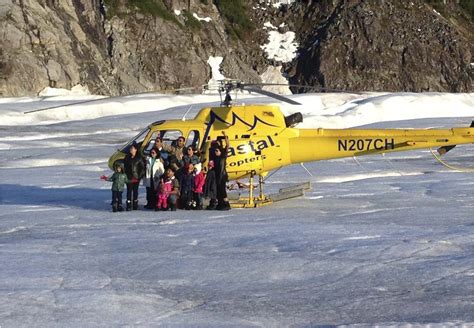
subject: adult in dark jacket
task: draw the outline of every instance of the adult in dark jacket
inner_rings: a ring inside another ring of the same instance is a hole
[[[227,198],[227,194],[226,190],[228,179],[228,175],[226,169],[226,163],[228,151],[229,143],[229,139],[224,130],[222,133],[225,139],[225,147],[222,143],[222,139],[214,148],[214,155],[213,159],[215,167],[215,171],[217,191],[217,210],[230,210],[230,205]]]
[[[194,167],[192,163],[188,163],[184,168],[184,172],[179,179],[180,189],[180,202],[181,208],[188,210],[192,209],[193,194],[195,178],[193,172],[194,174]]]
[[[138,208],[138,190],[140,181],[143,177],[145,172],[145,167],[143,159],[140,155],[138,151],[138,145],[134,142],[130,147],[129,154],[126,155],[124,162],[125,173],[131,183],[127,183],[127,201],[126,210],[128,211],[132,209],[137,210]]]
[[[216,209],[217,203],[217,194],[216,177],[214,167],[214,160],[210,160],[208,164],[208,169],[206,174],[204,187],[203,191],[203,195],[205,199],[209,198],[209,205],[205,209],[212,210]]]
[[[215,148],[219,146],[220,144],[217,140],[213,140],[211,143],[209,150],[209,161],[213,161],[214,163],[215,153]]]

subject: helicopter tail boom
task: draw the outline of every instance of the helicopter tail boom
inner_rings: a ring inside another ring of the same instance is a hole
[[[427,149],[435,147],[448,151],[455,147],[453,145],[474,143],[474,127],[467,128],[437,129],[400,129],[342,130],[322,129],[305,131],[298,137],[289,140],[290,157],[292,163],[297,163],[330,159],[377,154],[418,149]]]

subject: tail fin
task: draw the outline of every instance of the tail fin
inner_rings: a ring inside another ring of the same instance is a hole
[[[437,149],[438,154],[441,156],[445,154],[457,146],[455,145],[450,145],[448,146],[444,146]],[[471,123],[470,128],[474,128],[474,119]]]

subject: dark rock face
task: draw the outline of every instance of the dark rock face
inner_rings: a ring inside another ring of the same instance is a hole
[[[222,66],[230,77],[256,82],[260,79],[249,62],[253,60],[246,44],[238,40],[233,40],[226,34],[223,23],[215,6],[211,4],[205,4],[199,0],[167,1],[172,20],[123,7],[124,15],[110,16],[103,0],[83,0],[65,1],[43,0],[0,0],[0,27],[2,31],[0,42],[0,95],[34,95],[46,87],[70,88],[78,84],[86,85],[92,93],[113,95],[199,85],[206,83],[211,78],[211,69],[207,62],[209,56],[220,56],[224,58]],[[196,14],[201,18],[211,18],[209,22],[196,20],[199,27],[196,31],[189,27],[183,9]],[[180,9],[180,15],[174,14],[174,9]]]
[[[434,91],[467,92],[472,91],[471,56],[468,41],[450,25],[448,21],[420,1],[324,1],[299,7],[299,15],[304,23],[299,28],[301,40],[299,57],[286,67],[291,82],[297,84],[307,84],[322,88],[349,90],[406,91]]]
[[[3,82],[1,92],[5,95],[28,95],[35,94],[46,86],[55,87],[70,88],[86,80],[104,90],[110,90],[109,84],[113,86],[113,79],[110,78],[108,60],[104,46],[106,38],[102,25],[102,17],[97,9],[99,1],[74,1],[74,6],[68,2],[45,0],[32,1],[24,0],[13,1],[9,0],[0,0],[0,28],[2,32],[0,43],[2,49],[1,60],[3,64]]]
[[[256,27],[241,39],[232,34],[228,23],[211,0],[168,0],[161,2],[171,17],[164,18],[126,6],[127,1],[121,1],[121,14],[113,15],[105,0],[0,0],[0,95],[7,96],[35,95],[45,87],[70,88],[78,84],[86,85],[92,93],[112,95],[202,85],[211,78],[211,69],[206,60],[213,55],[223,57],[221,71],[227,78],[235,78],[250,82],[259,82],[261,74],[270,66],[281,66],[281,62],[268,59],[261,47],[267,41],[268,31],[263,29],[264,22],[271,22],[281,32],[294,31],[299,45],[298,56],[289,63],[283,63],[283,69],[290,82],[314,86],[314,91],[321,88],[353,90],[394,91],[436,91],[467,92],[472,91],[471,39],[474,31],[472,21],[459,26],[452,16],[446,18],[436,13],[422,1],[350,0],[295,1],[291,6],[256,8],[266,1],[245,0],[248,16]]]

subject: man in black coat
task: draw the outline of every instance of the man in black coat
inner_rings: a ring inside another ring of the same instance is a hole
[[[216,144],[214,148],[214,154],[213,159],[215,167],[215,171],[217,191],[217,210],[230,210],[230,205],[227,198],[227,194],[226,190],[228,179],[228,175],[226,169],[226,163],[229,145],[229,139],[224,130],[222,133],[225,139],[225,147],[221,142]],[[209,157],[212,158],[212,156]]]
[[[138,151],[138,145],[134,142],[130,147],[129,154],[127,154],[124,160],[124,164],[125,172],[130,182],[127,185],[127,201],[126,210],[130,211],[131,209],[136,210],[138,209],[138,192],[140,180],[143,178],[145,171],[145,167],[143,159]]]
[[[208,198],[210,199],[209,204],[205,209],[212,210],[216,209],[217,203],[217,194],[216,177],[214,167],[214,160],[210,160],[208,164],[208,169],[206,174],[204,187],[203,190],[204,198]]]

